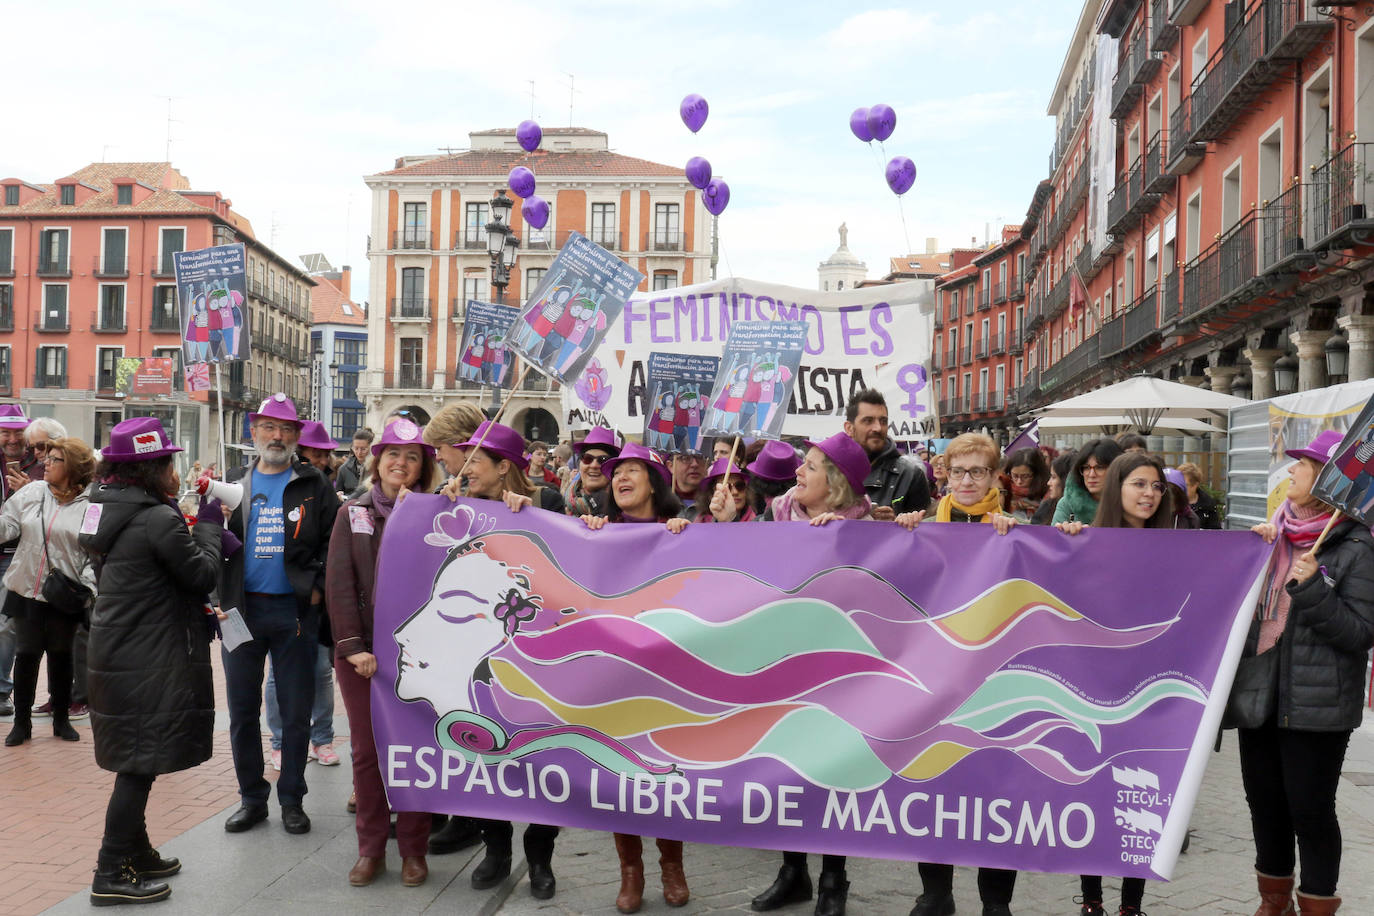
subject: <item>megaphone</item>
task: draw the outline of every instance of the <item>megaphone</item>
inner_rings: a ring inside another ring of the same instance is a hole
[[[236,509],[242,501],[243,495],[243,486],[238,483],[226,483],[204,475],[196,481],[196,490],[198,494],[207,498],[219,499],[224,506],[231,510]]]

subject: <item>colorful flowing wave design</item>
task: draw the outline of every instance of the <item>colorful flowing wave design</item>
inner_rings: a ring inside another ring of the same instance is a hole
[[[1118,631],[1095,623],[1032,582],[1009,579],[947,614],[919,619],[888,601],[891,586],[836,594],[835,580],[853,581],[852,570],[832,570],[815,577],[787,598],[746,576],[735,574],[732,591],[713,591],[751,609],[728,620],[710,620],[673,606],[658,606],[635,617],[613,613],[575,615],[539,632],[521,631],[491,656],[492,702],[512,723],[534,723],[535,732],[572,725],[606,736],[623,756],[683,767],[714,767],[760,757],[775,758],[818,786],[857,791],[880,785],[896,773],[911,779],[930,779],[979,751],[1007,751],[1053,778],[1072,783],[1101,767],[1074,765],[1044,739],[1062,728],[1082,732],[1100,750],[1103,729],[1121,726],[1151,704],[1169,698],[1197,699],[1195,687],[1175,681],[1160,683],[1115,704],[1093,704],[1058,682],[1000,669],[1025,650],[1046,646],[1081,646],[1104,649],[1138,646],[1166,632],[1172,621]],[[682,598],[721,571],[697,570],[686,581],[655,580],[658,597],[674,591]],[[848,610],[816,595],[876,605]],[[584,595],[587,607],[620,601]]]
[[[594,730],[580,726],[568,725],[522,729],[509,736],[499,723],[482,715],[465,710],[455,710],[443,716],[436,725],[436,738],[441,748],[458,752],[470,760],[480,758],[489,763],[551,749],[569,749],[579,752],[598,765],[614,772],[642,773],[661,778],[674,770],[673,766],[652,764],[630,749],[611,741]]]

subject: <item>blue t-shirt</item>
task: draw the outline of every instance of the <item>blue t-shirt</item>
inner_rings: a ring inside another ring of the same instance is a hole
[[[268,474],[255,467],[250,475],[251,491],[246,522],[245,567],[245,591],[281,595],[293,594],[293,589],[285,570],[284,555],[286,517],[283,502],[285,486],[290,478],[291,470],[289,466],[281,472]]]

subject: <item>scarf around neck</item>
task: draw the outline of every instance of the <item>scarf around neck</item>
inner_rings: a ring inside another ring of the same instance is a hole
[[[969,521],[991,523],[993,516],[1000,513],[1001,505],[1001,492],[995,487],[990,487],[979,502],[971,506],[965,506],[956,502],[952,494],[942,497],[938,505],[936,518],[936,522]]]
[[[386,496],[381,489],[379,485],[374,484],[371,488],[372,504],[378,515],[384,519],[388,518],[395,506],[395,498]]]
[[[811,517],[795,498],[795,486],[774,499],[773,506],[774,521],[810,521]],[[865,519],[871,516],[871,500],[865,495],[856,503],[844,509],[835,511],[841,518],[851,520]]]
[[[1258,649],[1262,653],[1276,645],[1285,628],[1291,600],[1285,586],[1291,575],[1293,566],[1298,557],[1310,549],[1332,516],[1325,506],[1299,507],[1286,500],[1275,513],[1272,522],[1278,530],[1274,551],[1267,569],[1265,586],[1256,615],[1261,622]]]

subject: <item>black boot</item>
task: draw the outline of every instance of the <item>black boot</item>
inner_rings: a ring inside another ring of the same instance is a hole
[[[177,874],[181,869],[180,860],[174,857],[163,857],[153,848],[149,846],[139,853],[131,857],[129,863],[142,879],[163,878]]]
[[[933,892],[924,893],[917,899],[915,907],[911,910],[909,916],[950,916],[956,912],[955,902],[952,894]]]
[[[822,871],[819,880],[815,911],[815,916],[844,916],[846,907],[847,893],[849,885],[845,871]]]
[[[812,898],[813,888],[808,869],[804,864],[799,866],[784,863],[780,868],[776,879],[770,887],[751,901],[751,909],[759,912],[775,910],[787,905],[806,901]]]
[[[556,890],[556,879],[551,867],[551,860],[554,848],[554,836],[532,835],[528,829],[522,839],[527,862],[531,896],[540,900],[552,899]]]
[[[54,737],[73,742],[80,740],[80,734],[69,724],[69,716],[66,706],[59,710],[55,705],[52,714],[52,724]]]
[[[473,818],[455,815],[450,817],[437,831],[431,834],[428,850],[430,855],[441,855],[453,853],[475,845],[481,841],[481,833],[478,825]]]
[[[39,656],[22,653],[15,656],[13,667],[13,681],[14,723],[5,740],[5,747],[11,747],[20,745],[31,739],[32,734],[31,719],[39,667]]]
[[[133,867],[131,858],[109,860],[102,857],[95,871],[90,897],[91,905],[99,906],[144,903],[167,899],[171,893],[171,888],[165,883],[144,880]]]
[[[80,741],[80,734],[70,725],[69,718],[72,671],[72,657],[70,653],[55,654],[49,653],[48,661],[49,691],[52,712],[53,736],[68,741]]]

